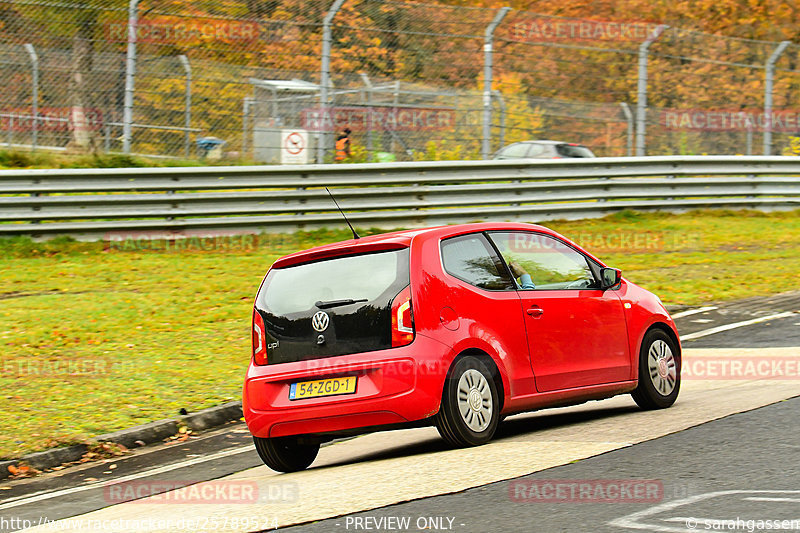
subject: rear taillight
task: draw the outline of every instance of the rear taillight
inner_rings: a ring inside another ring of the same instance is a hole
[[[414,338],[414,332],[413,313],[411,301],[410,285],[401,290],[392,302],[391,318],[392,328],[392,347],[404,346],[410,344]]]
[[[252,324],[252,353],[255,364],[260,365],[267,365],[267,360],[266,337],[265,331],[264,322],[259,312],[254,309]]]

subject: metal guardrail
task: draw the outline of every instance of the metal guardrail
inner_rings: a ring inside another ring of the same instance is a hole
[[[69,233],[80,238],[98,238],[110,233],[146,231],[167,232],[225,230],[235,232],[279,232],[297,229],[342,225],[341,217],[323,187],[330,187],[354,225],[390,228],[485,220],[537,221],[555,218],[581,218],[599,216],[624,209],[651,210],[680,210],[709,207],[778,209],[800,207],[800,157],[687,156],[683,157],[611,158],[550,160],[462,161],[339,165],[93,169],[0,171],[0,235],[30,235],[46,237]]]

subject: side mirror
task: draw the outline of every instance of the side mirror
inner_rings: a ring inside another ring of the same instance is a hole
[[[621,271],[620,269],[612,268],[601,268],[601,287],[603,290],[611,288],[619,284],[622,278]]]

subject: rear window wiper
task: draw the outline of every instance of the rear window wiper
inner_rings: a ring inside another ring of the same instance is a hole
[[[315,302],[315,306],[320,309],[325,309],[357,303],[363,302],[367,302],[369,299],[340,299],[342,300],[319,301]]]

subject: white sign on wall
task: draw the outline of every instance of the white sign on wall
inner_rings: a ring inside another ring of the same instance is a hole
[[[281,133],[281,164],[308,164],[309,142],[309,136],[307,130],[297,129],[283,129]]]

